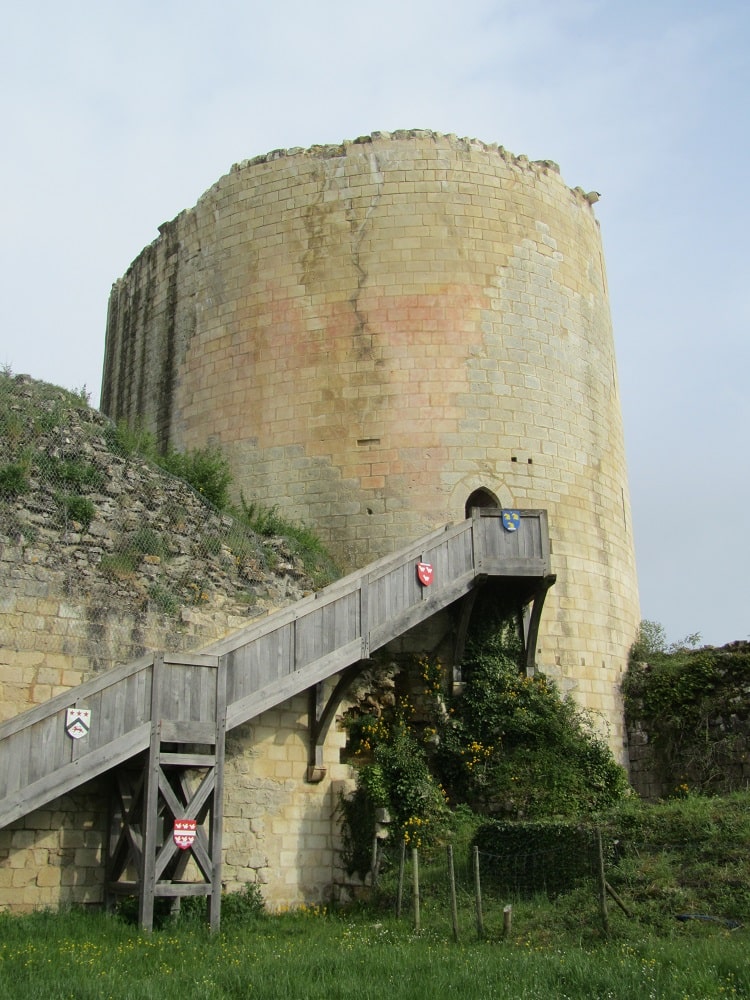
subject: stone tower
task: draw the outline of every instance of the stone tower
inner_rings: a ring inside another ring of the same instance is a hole
[[[426,131],[377,133],[340,145],[276,151],[232,167],[193,207],[165,225],[111,290],[101,408],[115,419],[141,420],[164,447],[222,446],[246,499],[277,506],[285,517],[311,523],[346,568],[357,568],[447,521],[462,519],[471,505],[547,509],[556,582],[547,599],[537,655],[538,666],[608,722],[613,750],[623,752],[619,682],[640,620],[620,406],[605,272],[598,222],[583,191],[565,186],[554,163],[513,156],[499,146]]]

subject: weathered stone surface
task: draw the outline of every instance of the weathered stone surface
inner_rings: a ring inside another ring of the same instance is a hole
[[[615,356],[599,226],[584,190],[567,187],[551,160],[531,161],[490,143],[424,130],[401,130],[303,150],[278,150],[235,166],[189,209],[167,224],[113,287],[110,303],[102,405],[113,417],[143,422],[161,441],[182,449],[220,441],[233,465],[239,487],[293,519],[311,523],[346,568],[360,567],[446,522],[464,518],[467,500],[481,489],[501,507],[548,509],[556,584],[547,597],[537,657],[539,666],[601,720],[618,758],[625,760],[619,684],[640,619]],[[135,362],[168,356],[168,379],[159,365]]]

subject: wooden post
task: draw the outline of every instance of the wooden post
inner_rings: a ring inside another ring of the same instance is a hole
[[[474,845],[473,854],[474,886],[475,888],[475,905],[477,934],[480,939],[484,937],[484,927],[482,901],[480,873],[480,867],[479,848]]]
[[[596,836],[598,859],[599,887],[600,908],[605,936],[609,935],[609,921],[607,903],[607,885],[605,875],[604,860],[601,830],[597,827]]]
[[[143,849],[138,902],[138,917],[141,928],[149,932],[153,929],[156,865],[159,780],[161,741],[161,688],[164,670],[164,655],[158,652],[154,657],[152,670],[151,713],[151,733],[149,753],[147,757],[142,820]]]
[[[396,905],[396,917],[400,920],[402,909],[402,903],[404,879],[406,844],[402,838],[400,848],[398,883]]]
[[[453,936],[455,941],[459,942],[459,930],[456,891],[454,866],[452,845],[447,844],[447,855],[449,876],[449,880]]]
[[[419,865],[418,852],[417,848],[412,848],[412,855],[413,877],[413,894],[414,916],[414,923],[415,931],[420,932],[420,910],[419,887]]]
[[[612,887],[607,880],[605,883],[606,890],[627,917],[632,918],[633,914],[613,887]]]
[[[225,746],[227,705],[226,696],[227,655],[219,657],[216,672],[216,717],[214,783],[210,821],[209,842],[209,852],[211,860],[211,891],[208,907],[209,926],[212,933],[218,932],[220,924],[222,880],[222,846]]]
[[[506,904],[503,909],[503,937],[509,937],[512,929],[512,904]]]
[[[379,867],[379,843],[377,835],[377,832],[373,833],[373,838],[371,852],[371,864],[370,868],[371,882],[372,889],[377,887]]]

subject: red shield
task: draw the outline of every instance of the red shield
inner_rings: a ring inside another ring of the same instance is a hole
[[[173,838],[176,845],[183,850],[187,849],[192,846],[195,839],[197,823],[196,819],[174,819]]]
[[[426,587],[432,583],[433,579],[433,567],[430,563],[418,562],[417,565],[417,572],[418,578],[421,584]]]

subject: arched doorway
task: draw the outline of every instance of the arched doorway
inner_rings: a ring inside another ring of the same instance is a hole
[[[465,515],[468,519],[471,515],[472,508],[490,508],[499,509],[501,505],[497,497],[488,489],[482,487],[473,491],[467,500],[465,506]]]

